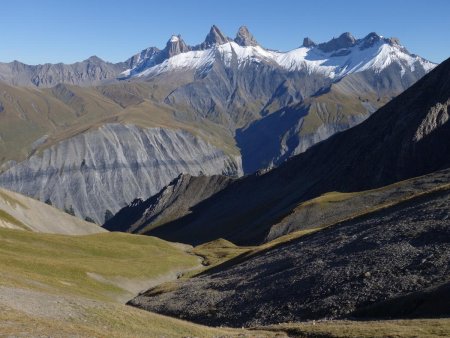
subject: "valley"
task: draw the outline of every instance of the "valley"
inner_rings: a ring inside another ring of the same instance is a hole
[[[15,3],[3,4],[7,32],[0,59],[0,337],[231,337],[384,338],[449,337],[450,329],[450,59],[441,58],[447,47],[441,33],[449,22],[435,4],[403,6],[382,0],[380,4],[300,4],[288,0],[256,6],[232,0],[223,7],[182,2],[115,4],[80,0],[77,4],[26,4],[19,9]],[[398,31],[402,40],[373,32],[373,28]],[[322,42],[299,38],[299,32],[314,33]],[[252,29],[236,22],[246,17]],[[234,33],[230,38],[214,21]],[[90,56],[95,49],[109,57]],[[207,36],[198,40],[200,27]],[[436,36],[424,33],[432,28]]]

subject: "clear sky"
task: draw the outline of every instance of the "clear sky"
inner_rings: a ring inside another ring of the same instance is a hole
[[[148,46],[164,47],[171,34],[180,34],[188,44],[196,44],[203,41],[212,24],[216,24],[226,35],[234,37],[239,26],[245,24],[263,47],[288,51],[301,45],[304,36],[308,36],[317,42],[326,41],[348,30],[358,39],[373,31],[388,37],[395,36],[412,52],[439,63],[450,56],[450,0],[379,0],[373,1],[333,0],[263,0],[259,1],[231,0],[218,1],[194,0],[125,1],[87,0],[72,1],[68,0],[14,0],[2,1],[0,15],[1,32],[0,37],[0,61],[8,62],[16,59],[31,64],[50,62],[76,62],[95,55],[112,62],[122,61]]]

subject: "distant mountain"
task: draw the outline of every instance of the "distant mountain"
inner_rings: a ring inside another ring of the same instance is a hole
[[[221,174],[234,176],[243,174],[238,150],[233,145],[232,136],[207,121],[179,122],[170,108],[156,104],[147,97],[152,87],[145,83],[123,83],[98,87],[81,87],[61,84],[51,88],[39,89],[10,86],[0,82],[0,101],[4,107],[0,117],[0,186],[36,198],[43,202],[50,201],[52,205],[63,210],[73,210],[74,214],[83,219],[88,218],[102,224],[107,216],[114,214],[136,198],[145,198],[156,193],[182,172],[197,175],[203,173],[207,175]]]
[[[236,134],[236,140],[243,156],[244,172],[251,173],[262,168],[278,165],[288,158],[304,151],[312,145],[334,134],[361,122],[377,109],[407,88],[433,68],[435,64],[408,52],[397,39],[382,37],[373,32],[361,39],[355,38],[348,32],[328,42],[317,45],[306,37],[303,46],[288,52],[278,52],[261,47],[245,26],[241,27],[235,39],[228,38],[214,25],[202,44],[195,46],[187,46],[179,35],[172,37],[162,51],[154,49],[145,50],[136,56],[131,68],[121,74],[124,79],[144,79],[160,85],[170,83],[171,89],[164,98],[164,102],[179,111],[188,111],[226,127]]]
[[[115,64],[104,61],[96,56],[93,56],[83,61],[72,64],[65,64],[61,63],[53,64],[29,65],[16,61],[9,63],[0,63],[0,80],[12,85],[21,86],[52,87],[60,83],[85,86],[99,84],[107,80],[113,79],[121,72],[130,65],[123,63],[119,63]]]
[[[145,50],[134,57],[134,62],[126,62],[133,66],[124,72],[122,76],[139,77],[153,76],[175,70],[188,69],[195,70],[200,74],[205,74],[219,58],[228,67],[233,67],[235,62],[242,68],[251,63],[270,64],[291,71],[303,71],[320,74],[329,78],[337,79],[349,74],[369,70],[380,72],[392,64],[397,64],[403,76],[408,72],[413,72],[420,69],[425,72],[433,68],[434,64],[416,55],[409,53],[396,38],[384,38],[375,33],[371,33],[361,39],[354,38],[350,33],[346,33],[325,43],[317,45],[306,37],[303,46],[288,52],[280,52],[266,49],[260,46],[245,26],[240,28],[234,40],[228,38],[214,25],[203,43],[192,47],[185,44],[180,35],[171,37],[164,49],[160,51],[155,48]]]
[[[238,180],[221,191],[192,208],[190,214],[157,227],[147,233],[174,241],[187,241],[194,244],[202,243],[221,237],[239,244],[255,244],[264,240],[273,226],[292,213],[301,202],[331,191],[352,192],[376,188],[402,180],[450,167],[449,119],[450,91],[450,58],[420,81],[386,105],[361,124],[314,146],[305,152],[287,161],[279,167],[264,174],[251,175]]]
[[[289,158],[336,133],[361,122],[377,109],[414,83],[435,65],[409,52],[396,40],[384,38],[373,33],[359,40],[347,33],[326,43],[318,44],[306,38],[303,46],[287,53],[264,49],[246,27],[241,27],[233,40],[229,38],[214,25],[203,41],[195,46],[188,46],[179,35],[172,36],[163,50],[152,46],[119,64],[111,64],[94,57],[80,63],[32,66],[17,63],[0,64],[0,185],[46,202],[47,198],[56,206],[63,209],[73,207],[76,215],[103,223],[106,215],[114,214],[137,198],[148,199],[180,174],[240,175],[279,165]],[[133,158],[123,158],[125,153]]]

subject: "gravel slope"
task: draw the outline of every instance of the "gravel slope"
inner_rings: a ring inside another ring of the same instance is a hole
[[[288,244],[275,248],[227,269],[179,282],[177,289],[166,293],[152,295],[151,290],[135,298],[129,304],[145,309],[209,325],[245,326],[273,324],[283,322],[323,318],[335,318],[351,316],[354,311],[373,304],[438,285],[448,281],[450,273],[450,190],[443,190],[402,203],[398,205],[361,218],[336,225]],[[450,307],[441,308],[441,313],[429,313],[429,315],[450,315]]]

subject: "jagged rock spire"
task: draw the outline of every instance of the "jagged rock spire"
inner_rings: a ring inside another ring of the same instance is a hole
[[[181,37],[181,35],[173,35],[167,43],[165,48],[163,51],[166,55],[166,57],[171,57],[178,54],[189,51],[190,47],[185,43]]]
[[[305,37],[303,40],[303,46],[308,48],[313,47],[317,46],[316,45],[316,43],[308,37]]]
[[[234,41],[238,44],[242,46],[256,46],[259,44],[258,43],[252,34],[251,34],[246,26],[241,26],[238,31],[236,37]]]
[[[210,31],[206,37],[204,43],[206,47],[210,47],[210,46],[218,44],[218,45],[223,44],[228,42],[228,39],[221,31],[217,26],[213,25],[210,30]]]
[[[332,52],[343,48],[347,48],[351,47],[355,45],[357,41],[353,36],[351,33],[347,32],[342,34],[337,38],[334,38],[326,43],[322,43],[318,46],[322,51],[327,52]]]

